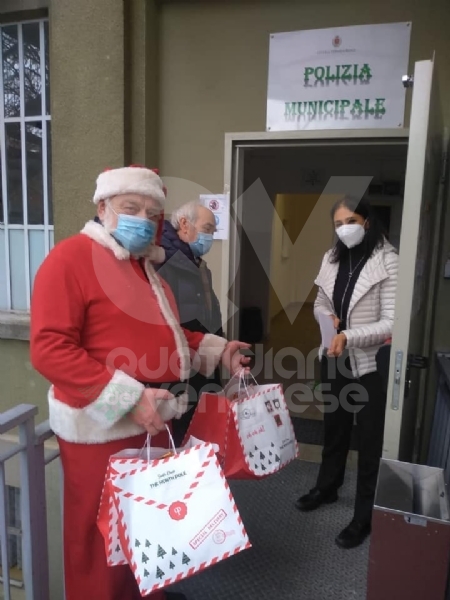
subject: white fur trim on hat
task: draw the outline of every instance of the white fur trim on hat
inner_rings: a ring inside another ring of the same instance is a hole
[[[117,195],[133,193],[151,197],[163,206],[165,201],[165,195],[161,178],[153,171],[149,169],[141,167],[123,167],[102,172],[97,178],[96,189],[93,200],[96,205],[100,200],[105,200]]]

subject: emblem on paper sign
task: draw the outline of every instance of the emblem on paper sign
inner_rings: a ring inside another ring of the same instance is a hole
[[[255,416],[255,411],[250,410],[250,409],[247,408],[243,410],[241,414],[243,419],[249,419],[253,416]]]
[[[266,401],[265,404],[266,408],[269,413],[273,412],[273,408],[271,403],[270,401]]]
[[[340,37],[341,36],[335,36],[332,42],[334,47],[337,48],[341,46],[342,40]]]
[[[282,425],[282,421],[280,416],[275,414],[274,419],[278,427],[281,427]]]
[[[213,539],[214,543],[218,544],[222,544],[225,542],[226,536],[225,532],[221,530],[216,530],[213,535]]]
[[[187,514],[187,506],[182,502],[173,502],[169,508],[169,515],[172,519],[177,521],[181,520],[185,518]]]
[[[218,200],[214,199],[209,202],[209,206],[210,210],[215,211],[219,209],[219,204]]]

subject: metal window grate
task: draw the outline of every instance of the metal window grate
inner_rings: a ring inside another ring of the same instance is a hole
[[[0,172],[1,176],[0,199],[0,310],[29,310],[32,286],[36,272],[45,257],[53,246],[53,222],[50,169],[51,157],[51,133],[48,19],[43,19],[0,26]]]
[[[12,583],[18,586],[22,585],[22,579],[21,575],[22,569],[22,541],[21,518],[21,507],[20,488],[10,486],[6,486],[6,506],[8,541],[7,539],[9,563],[7,567],[9,569]],[[2,559],[0,555],[0,569],[3,576],[3,568]],[[0,581],[4,580],[2,575]]]

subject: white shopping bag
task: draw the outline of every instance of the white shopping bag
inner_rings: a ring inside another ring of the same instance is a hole
[[[133,469],[138,459],[117,461],[113,469],[112,459],[110,459],[102,492],[100,504],[97,519],[97,525],[104,538],[107,563],[108,566],[115,566],[129,564],[122,549],[120,542],[118,530],[118,514],[111,494],[109,488],[109,484],[111,477],[124,472]],[[135,451],[136,454],[141,451]]]
[[[110,487],[111,479],[118,475],[138,469],[147,465],[149,460],[162,458],[160,457],[172,453],[167,449],[150,447],[150,439],[148,439],[146,445],[141,449],[130,449],[124,450],[110,457],[102,493],[97,519],[97,525],[103,535],[105,542],[105,548],[108,566],[116,566],[129,564],[122,547],[119,536],[118,521],[118,514],[116,506],[114,502]],[[183,449],[191,448],[202,442],[195,437],[191,437]]]
[[[222,394],[202,394],[189,427],[188,434],[218,444],[221,465],[226,477],[230,479],[260,479],[277,472],[298,456],[298,448],[291,418],[284,397],[281,385],[259,385],[249,372],[242,371],[239,376],[234,377],[225,388]],[[248,382],[249,377],[253,378],[253,383]]]
[[[292,422],[281,385],[265,385],[248,387],[244,380],[243,384],[246,389],[246,395],[240,394],[240,399],[231,405],[235,426],[247,466],[252,474],[257,477],[262,477],[275,473],[298,456],[298,447]]]
[[[135,575],[142,596],[173,584],[239,552],[251,546],[230,490],[217,460],[214,447],[210,444],[200,443],[175,454],[155,460],[152,455],[150,462],[143,464],[139,458],[133,469],[122,473],[110,474],[109,486],[118,515],[118,531],[120,543],[126,558]]]

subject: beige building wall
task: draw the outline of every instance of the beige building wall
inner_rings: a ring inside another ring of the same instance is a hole
[[[0,380],[1,384],[0,399],[0,412],[7,410],[21,403],[38,405],[39,411],[37,422],[45,421],[48,417],[47,398],[48,383],[41,376],[32,369],[29,353],[29,343],[25,341],[13,340],[0,340]]]
[[[212,2],[167,1],[162,4],[160,36],[160,95],[159,160],[162,171],[167,176],[188,179],[214,192],[221,192],[223,188],[224,154],[224,136],[225,132],[265,131],[265,120],[269,43],[269,34],[274,32],[376,23],[412,21],[412,33],[410,55],[410,74],[415,61],[431,58],[436,53],[442,112],[446,123],[450,126],[450,37],[450,5],[447,0],[420,2],[413,0],[379,0],[327,0]],[[450,349],[450,280],[443,279],[443,262],[450,254],[450,210],[447,210],[434,332],[436,349]],[[216,242],[215,247],[208,257],[216,289],[220,289],[222,261],[220,243]],[[426,396],[433,399],[434,393],[432,382]]]
[[[125,158],[124,83],[124,16],[122,0],[76,0],[51,0],[50,15],[51,112],[52,116],[52,170],[55,229],[55,242],[80,230],[85,222],[95,214],[92,202],[95,180],[99,172],[108,167],[122,166]]]
[[[430,4],[405,0],[372,2],[368,0],[353,0],[345,2],[337,0],[305,0],[294,2],[265,1],[256,3],[244,1],[240,2],[167,2],[162,5],[160,39],[160,147],[159,162],[165,176],[188,179],[214,192],[223,190],[224,134],[229,132],[265,130],[269,37],[271,32],[412,20],[411,67],[416,60],[431,58],[436,50],[443,110],[446,122],[450,121],[450,64],[447,59],[450,52],[450,40],[447,33],[450,26],[450,6],[446,0],[433,0]],[[218,251],[208,259],[215,275],[215,284],[219,287],[221,263]],[[450,300],[450,287],[444,291],[443,302]],[[450,328],[450,314],[445,321]]]

